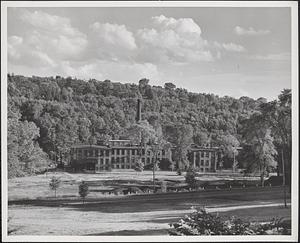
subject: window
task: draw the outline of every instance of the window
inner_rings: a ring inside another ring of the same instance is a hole
[[[120,157],[116,158],[116,162],[119,163],[120,162],[120,158],[118,158]]]
[[[122,149],[122,155],[125,155],[125,149]]]
[[[201,166],[204,166],[204,160],[201,160]]]
[[[119,164],[118,165],[117,163],[116,168],[119,169]]]
[[[202,150],[201,155],[201,157],[204,157],[204,152]]]
[[[123,165],[121,165],[121,168],[124,169],[126,167]]]
[[[106,156],[109,156],[109,150],[106,150]]]
[[[123,163],[125,163],[125,158],[123,156],[121,159],[122,164]]]
[[[145,163],[145,158],[142,158],[142,162]]]
[[[113,163],[115,163],[115,158],[113,156],[111,159],[112,164]]]
[[[145,155],[145,149],[142,149],[142,155]]]
[[[86,150],[84,150],[84,156],[87,157],[88,155],[88,151]]]
[[[200,168],[200,171],[203,172],[205,170],[202,168]]]
[[[109,159],[106,159],[106,164],[109,164]]]
[[[205,165],[208,166],[209,166],[209,160],[206,160]]]
[[[162,156],[165,156],[165,150],[162,150]]]
[[[209,152],[206,152],[206,157],[209,157]]]
[[[148,165],[150,162],[150,158],[148,156],[147,161]]]
[[[117,155],[121,154],[120,153],[120,150],[118,148],[117,150]]]

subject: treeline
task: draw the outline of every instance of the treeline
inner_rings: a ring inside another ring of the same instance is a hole
[[[254,99],[247,97],[236,99],[228,96],[222,97],[213,94],[193,93],[169,83],[165,83],[164,87],[150,85],[148,79],[141,79],[138,84],[125,84],[108,81],[98,81],[93,79],[85,81],[69,77],[29,77],[8,75],[8,161],[10,177],[19,176],[25,172],[32,171],[44,166],[51,161],[62,162],[68,160],[70,147],[74,144],[96,144],[101,140],[116,139],[128,136],[128,132],[135,122],[137,98],[142,99],[142,117],[152,129],[160,133],[163,139],[181,148],[182,152],[186,150],[191,142],[199,145],[208,144],[212,146],[220,146],[224,152],[223,167],[231,167],[234,155],[239,166],[252,171],[258,168],[263,171],[270,165],[279,160],[278,151],[284,146],[288,146],[284,149],[289,151],[291,131],[290,126],[291,90],[283,90],[278,100],[268,103],[265,98]],[[278,111],[290,113],[285,118],[285,124],[277,124]],[[237,146],[246,148],[238,155]],[[251,133],[259,129],[259,138]],[[279,125],[284,126],[286,130],[276,129]],[[178,159],[177,164],[184,160],[184,156],[177,156],[183,159]],[[281,133],[288,134],[284,141]],[[188,131],[180,134],[178,129]],[[264,122],[264,126],[257,125]]]

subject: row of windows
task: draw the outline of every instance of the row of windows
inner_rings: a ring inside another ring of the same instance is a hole
[[[202,161],[196,161],[195,165],[196,163],[196,166],[201,166],[199,165],[203,166],[206,165],[204,166],[209,166],[209,160],[206,160],[204,163],[204,160],[200,160]]]
[[[126,163],[130,162],[128,158],[122,157],[124,158],[111,158],[111,162],[112,164],[121,163]],[[145,159],[147,158],[142,158],[142,162],[144,163],[147,162],[147,164],[152,163],[153,163],[154,159],[149,158]],[[107,164],[109,163],[109,159],[103,160],[105,159],[100,159],[99,162],[99,164]],[[135,159],[133,157],[131,161],[133,163],[135,163]]]
[[[199,153],[201,156],[201,158],[207,157],[208,159],[209,155],[210,152],[206,152],[202,151],[200,152],[193,152],[196,153],[196,158],[199,158]]]
[[[77,150],[78,152],[78,156],[81,157],[82,157],[82,152],[85,157],[92,156],[109,156],[109,150],[100,150],[95,149],[91,150]],[[112,155],[125,155],[125,150],[127,149],[112,149],[111,152]],[[133,149],[133,150],[127,150],[127,154],[130,151],[132,155],[138,155],[138,153],[139,153],[137,149]],[[145,149],[142,149],[142,155],[145,155]],[[162,149],[162,153],[163,157],[165,155],[165,151],[163,150]],[[149,155],[151,154],[150,151],[147,151],[147,155]],[[158,157],[160,154],[160,152],[158,152]]]

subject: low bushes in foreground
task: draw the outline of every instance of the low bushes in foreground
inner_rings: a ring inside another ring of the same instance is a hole
[[[216,215],[209,213],[203,208],[185,216],[181,219],[177,223],[169,224],[171,228],[169,231],[169,235],[281,235],[290,234],[290,224],[286,223],[281,219],[273,219],[269,222],[265,223],[253,222],[249,222],[235,217],[231,217],[227,218]]]

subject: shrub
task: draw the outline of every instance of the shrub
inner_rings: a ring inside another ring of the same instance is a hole
[[[185,179],[186,182],[190,188],[195,189],[197,187],[197,183],[196,176],[197,175],[194,169],[190,169],[186,172]]]
[[[84,200],[89,193],[89,191],[88,184],[84,181],[82,181],[79,185],[79,194],[82,199],[83,204],[84,204]]]
[[[142,172],[144,169],[144,165],[141,160],[138,160],[135,165],[135,171]]]
[[[169,224],[171,228],[169,231],[169,235],[253,235],[276,234],[286,234],[289,232],[288,228],[289,228],[288,224],[284,224],[281,220],[276,219],[272,219],[270,223],[253,223],[241,220],[241,219],[233,217],[227,218],[223,218],[217,215],[207,213],[205,209],[200,209],[188,215],[186,215],[178,222],[173,224]]]
[[[56,192],[60,185],[61,181],[59,178],[53,177],[52,177],[49,183],[49,186],[51,190],[54,190],[55,194],[55,199],[56,197]]]

